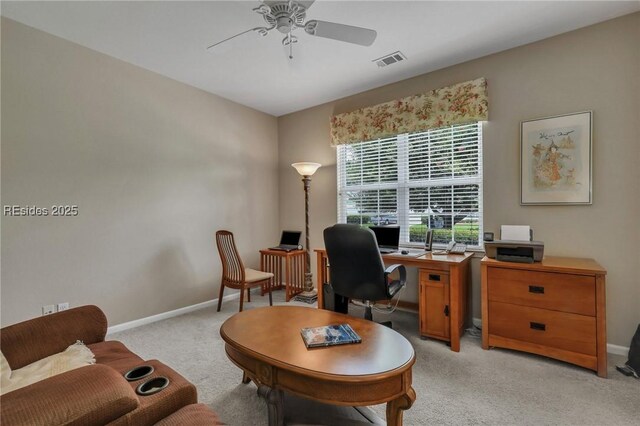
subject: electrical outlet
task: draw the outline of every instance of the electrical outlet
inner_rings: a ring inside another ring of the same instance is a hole
[[[56,308],[55,305],[46,305],[42,307],[42,315],[47,315],[52,314],[56,312]]]
[[[64,302],[62,303],[58,303],[57,306],[57,310],[58,312],[63,311],[69,309],[69,302]]]

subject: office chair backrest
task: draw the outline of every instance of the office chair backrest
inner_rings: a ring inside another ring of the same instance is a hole
[[[324,239],[329,265],[330,283],[335,293],[351,298],[374,301],[388,298],[384,264],[374,234],[370,229],[351,224],[337,224],[324,230]]]
[[[217,246],[220,256],[223,269],[223,279],[224,279],[233,283],[242,283],[245,279],[245,269],[241,259],[236,248],[233,235],[230,231],[221,230],[216,232],[216,240]]]

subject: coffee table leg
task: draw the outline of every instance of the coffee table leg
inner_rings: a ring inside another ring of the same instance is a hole
[[[248,384],[251,380],[251,379],[247,374],[247,373],[243,371],[243,375],[242,382],[244,384]]]
[[[387,402],[386,413],[387,426],[401,426],[403,423],[403,411],[409,409],[413,404],[416,398],[415,392],[413,388],[409,388],[408,392],[404,395],[394,400]]]
[[[260,385],[258,388],[258,395],[262,397],[266,400],[268,408],[268,422],[269,426],[284,426],[283,394],[283,391],[278,389],[274,389],[264,385]]]

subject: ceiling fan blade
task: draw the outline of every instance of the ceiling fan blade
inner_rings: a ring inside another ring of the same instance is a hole
[[[297,3],[304,7],[307,11],[315,1],[316,0],[300,0],[302,1],[297,1]]]
[[[310,20],[305,25],[305,30],[308,34],[320,37],[332,39],[365,46],[369,46],[375,41],[377,34],[375,30],[331,22],[315,20]]]
[[[265,36],[269,30],[274,29],[272,28],[261,27],[257,27],[255,28],[249,29],[240,33],[215,43],[211,45],[206,48],[207,50],[212,48],[218,45],[235,38],[245,34],[249,32],[256,32],[262,36]]]

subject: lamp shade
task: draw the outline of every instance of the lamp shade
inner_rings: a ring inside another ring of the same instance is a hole
[[[299,162],[291,164],[293,168],[294,167],[300,175],[305,176],[312,176],[322,164],[311,162]]]

